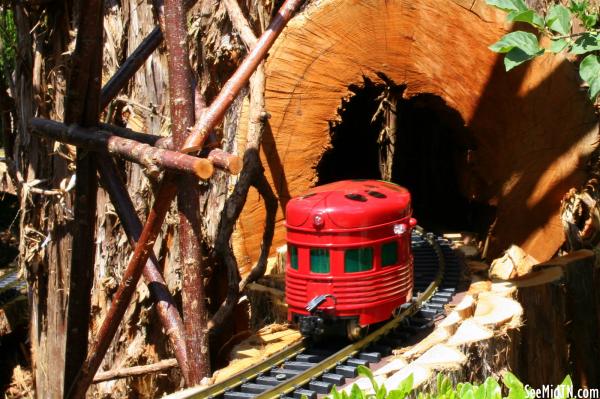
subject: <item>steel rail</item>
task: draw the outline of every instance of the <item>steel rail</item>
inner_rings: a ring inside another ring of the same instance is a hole
[[[405,309],[401,313],[372,333],[357,342],[350,344],[308,369],[265,392],[257,395],[254,399],[268,399],[281,397],[307,384],[313,379],[334,368],[339,364],[357,353],[363,348],[383,337],[405,320],[419,311],[425,302],[435,294],[443,279],[446,269],[446,260],[439,244],[434,237],[427,234],[418,225],[414,230],[426,240],[436,253],[439,267],[435,278],[421,294]],[[194,387],[165,396],[164,399],[196,399],[213,398],[238,387],[248,380],[280,364],[298,354],[308,349],[306,340],[297,343],[274,354],[262,362],[207,388],[203,387]]]

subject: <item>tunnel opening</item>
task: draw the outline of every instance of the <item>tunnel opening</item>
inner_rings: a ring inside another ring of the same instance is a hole
[[[469,155],[474,150],[470,134],[458,112],[447,105],[438,95],[422,94],[403,99],[404,87],[391,84],[376,84],[366,78],[363,86],[350,86],[353,95],[340,107],[340,121],[330,125],[331,147],[323,155],[317,166],[318,185],[346,179],[364,178],[388,180],[401,185],[410,190],[413,202],[414,215],[422,227],[438,233],[464,231],[476,233],[481,238],[485,237],[495,217],[495,207],[475,200],[467,195],[470,180]]]

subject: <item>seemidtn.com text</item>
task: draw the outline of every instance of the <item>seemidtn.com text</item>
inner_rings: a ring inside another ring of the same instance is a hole
[[[524,386],[527,393],[527,397],[531,399],[564,399],[568,398],[583,399],[600,399],[600,388],[575,388],[571,386],[564,386],[560,385],[558,386],[547,384],[549,385],[544,385],[540,388],[533,388],[528,385]]]

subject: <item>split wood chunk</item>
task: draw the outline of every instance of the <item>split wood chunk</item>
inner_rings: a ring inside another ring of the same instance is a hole
[[[491,279],[510,280],[526,276],[532,272],[533,266],[539,264],[537,260],[528,254],[522,249],[515,245],[511,245],[502,257],[494,260],[489,270],[489,275]]]
[[[456,330],[458,326],[464,319],[459,312],[452,311],[438,324],[438,328],[445,329],[449,334],[453,334]]]
[[[388,392],[398,388],[402,382],[412,374],[413,378],[413,389],[419,386],[430,379],[433,374],[432,370],[428,367],[424,365],[420,365],[415,363],[411,363],[411,364],[397,372],[387,379],[383,384]]]
[[[507,298],[499,296],[491,296],[485,296],[479,299],[473,318],[474,321],[485,326],[499,327],[513,320],[518,323],[523,312],[523,308],[517,301]]]
[[[479,281],[473,281],[470,285],[468,290],[468,294],[473,296],[477,296],[482,293],[485,292],[491,291],[492,287],[492,282],[489,280],[481,280]]]
[[[409,350],[402,355],[407,359],[411,359],[416,357],[424,353],[431,348],[436,345],[445,342],[451,335],[446,328],[437,328]]]
[[[220,382],[256,364],[277,352],[301,340],[302,336],[298,331],[290,329],[283,325],[275,324],[263,328],[257,333],[234,348],[232,355],[232,360],[228,366],[215,372],[213,376],[213,382]]]
[[[476,304],[473,295],[465,295],[465,297],[458,303],[454,309],[455,313],[456,311],[463,320],[473,315],[474,310]]]
[[[472,319],[467,319],[460,325],[455,333],[447,342],[448,345],[455,346],[463,345],[481,341],[489,339],[493,337],[493,332],[487,328],[484,327]]]
[[[492,284],[490,293],[493,295],[509,297],[513,295],[518,289],[537,286],[547,284],[559,280],[563,275],[563,269],[557,266],[555,267],[550,267],[538,270],[531,273],[527,276],[521,279],[510,281],[493,281]]]
[[[374,371],[374,376],[384,375],[386,376],[396,372],[402,369],[408,365],[405,359],[401,357],[396,357],[388,363],[382,367]]]
[[[415,364],[428,367],[437,370],[454,370],[459,368],[466,363],[467,358],[462,352],[453,347],[443,344],[437,344],[431,348],[414,361]]]

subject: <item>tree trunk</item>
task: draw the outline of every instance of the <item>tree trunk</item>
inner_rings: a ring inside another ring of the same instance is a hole
[[[397,118],[398,130],[395,160],[399,174],[391,180],[408,186],[413,192],[416,218],[422,220],[434,213],[443,219],[454,213],[464,220],[488,218],[480,229],[484,234],[494,220],[487,256],[491,259],[514,242],[541,262],[553,256],[564,240],[558,217],[561,197],[571,188],[583,184],[586,174],[583,164],[598,143],[597,121],[591,106],[580,89],[575,66],[559,56],[549,55],[506,73],[500,57],[486,48],[507,32],[503,13],[497,12],[482,1],[443,0],[432,5],[428,1],[396,2],[365,0],[348,3],[338,0],[325,0],[310,5],[292,21],[271,52],[267,65],[266,111],[270,114],[263,150],[263,161],[280,202],[274,247],[284,244],[284,209],[289,198],[324,180],[324,172],[331,179],[359,177],[379,178],[377,150],[378,126],[369,124],[377,105],[374,100],[390,82],[403,89]],[[260,238],[259,226],[265,215],[253,193],[240,220],[235,246],[238,259],[256,260]],[[425,115],[412,125],[402,125],[419,111]],[[491,216],[477,216],[480,208],[491,209]],[[340,154],[326,166],[325,159],[334,151]],[[454,206],[449,199],[458,192],[461,202]],[[476,223],[456,226],[460,229],[477,227]],[[440,156],[444,161],[430,171]],[[409,105],[411,112],[401,113]]]

